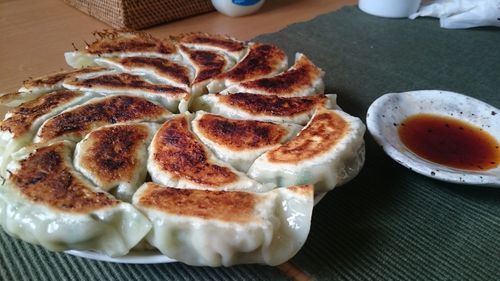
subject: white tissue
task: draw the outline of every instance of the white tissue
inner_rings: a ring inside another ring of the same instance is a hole
[[[500,26],[500,0],[436,0],[427,5],[422,6],[417,13],[410,15],[409,19],[414,19],[419,16],[427,16],[440,18],[440,26],[443,28],[453,29],[468,28],[482,26]]]

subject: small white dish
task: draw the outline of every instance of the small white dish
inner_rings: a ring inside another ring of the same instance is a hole
[[[420,6],[421,0],[359,0],[358,7],[363,11],[369,14],[382,17],[393,18],[405,18],[411,15],[417,11]]]
[[[71,255],[85,258],[94,260],[117,263],[132,264],[151,264],[168,263],[177,262],[177,260],[168,257],[164,255],[160,252],[156,250],[140,251],[130,251],[127,255],[119,257],[111,257],[104,254],[91,251],[75,250],[68,250],[64,253]],[[318,204],[321,199],[325,196],[327,192],[323,192],[316,195],[314,199],[314,205]]]
[[[232,17],[236,17],[248,15],[252,14],[256,12],[261,8],[265,1],[266,0],[211,0],[213,6],[221,13],[228,16]]]
[[[499,141],[500,137],[500,110],[484,102],[461,94],[446,91],[432,90],[424,90],[399,93],[391,93],[383,95],[372,103],[367,112],[367,125],[368,129],[376,141],[388,155],[400,164],[414,171],[426,176],[444,181],[462,184],[478,185],[500,187],[500,166],[489,170],[475,171],[458,169],[435,163],[420,157],[407,148],[400,140],[398,128],[403,120],[410,116],[421,114],[431,114],[454,118],[465,122],[477,127],[481,128]]]

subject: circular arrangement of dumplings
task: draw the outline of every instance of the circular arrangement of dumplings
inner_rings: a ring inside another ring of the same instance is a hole
[[[303,54],[297,54],[293,65],[289,69],[287,55],[276,46],[261,43],[243,42],[226,36],[192,33],[161,40],[144,33],[106,31],[97,34],[98,38],[84,49],[65,53],[66,62],[75,69],[25,81],[18,92],[0,95],[0,104],[12,107],[0,124],[0,172],[3,182],[0,188],[0,224],[7,233],[28,242],[41,245],[51,250],[91,250],[113,257],[125,256],[132,250],[157,249],[166,256],[191,265],[227,266],[242,263],[279,264],[291,258],[305,243],[310,227],[314,198],[352,179],[364,163],[364,125],[359,119],[344,112],[336,105],[335,95],[324,94],[323,72]]]

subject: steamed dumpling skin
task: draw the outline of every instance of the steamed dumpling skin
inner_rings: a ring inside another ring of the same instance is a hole
[[[111,256],[122,256],[127,254],[149,231],[151,227],[149,220],[131,205],[117,200],[108,194],[103,192],[89,182],[73,169],[70,158],[73,152],[74,144],[68,141],[60,141],[49,145],[24,148],[14,155],[14,160],[9,166],[10,175],[0,190],[0,223],[3,229],[13,236],[28,242],[41,245],[47,249],[58,251],[74,249],[91,250]]]
[[[162,186],[154,183],[144,183],[134,196],[133,202],[153,223],[153,228],[146,239],[164,254],[189,265],[206,266],[230,266],[236,264],[258,263],[272,265],[278,265],[293,257],[306,241],[309,231],[313,205],[313,187],[309,185],[275,189],[266,193],[253,193],[238,191],[216,191],[189,189],[179,189]]]

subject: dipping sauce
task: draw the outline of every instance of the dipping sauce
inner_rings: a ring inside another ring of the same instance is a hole
[[[454,118],[428,114],[418,114],[406,118],[400,125],[398,131],[402,143],[410,150],[421,157],[436,163],[459,169],[480,171],[492,169],[498,166],[500,162],[500,144],[494,137],[480,128],[460,120]]]

